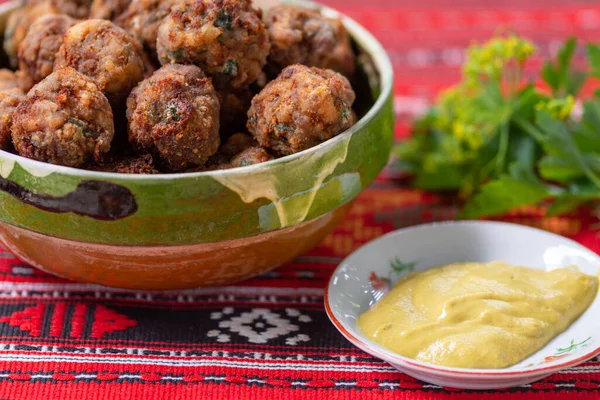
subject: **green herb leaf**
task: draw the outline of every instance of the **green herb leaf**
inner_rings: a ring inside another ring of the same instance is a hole
[[[560,77],[558,73],[550,61],[549,61],[544,64],[541,74],[543,80],[549,85],[553,92],[557,92],[559,88],[560,84]]]
[[[482,188],[480,192],[473,197],[466,205],[460,216],[462,218],[477,218],[485,216],[490,216],[501,215],[518,207],[531,204],[535,204],[551,196],[545,186],[535,185],[524,181],[516,180],[512,178],[502,178],[485,184]]]
[[[231,77],[236,76],[237,76],[238,72],[238,66],[236,60],[232,59],[228,59],[223,66],[222,71],[222,73]]]
[[[509,175],[483,185],[480,192],[475,195],[466,205],[460,216],[462,218],[478,218],[484,216],[489,216],[500,215],[510,211],[520,206],[537,203],[554,195],[553,191],[536,177],[532,170],[515,163],[511,165]]]
[[[571,65],[573,56],[577,47],[577,42],[575,38],[570,38],[559,50],[554,64],[550,61],[545,64],[541,74],[543,79],[552,89],[554,94],[561,93],[564,95],[569,94],[576,94],[582,85],[582,79],[585,79],[585,76],[576,76],[571,70]]]
[[[233,20],[233,16],[227,13],[228,12],[224,9],[220,9],[218,12],[217,16],[214,23],[214,26],[228,30],[230,30],[232,27]]]
[[[172,60],[177,62],[183,60],[185,55],[185,50],[183,49],[177,49],[175,50],[167,50],[167,53]]]
[[[540,103],[548,99],[548,97],[542,93],[538,92],[537,88],[532,84],[528,84],[523,89],[512,101],[513,107],[513,115],[526,120],[533,120],[536,112],[536,106]]]
[[[600,188],[600,177],[593,171],[589,167],[582,153],[579,149],[573,137],[564,123],[551,117],[546,111],[541,111],[537,113],[536,123],[545,134],[544,139],[541,144],[548,154],[558,157],[563,159],[566,164],[574,165],[594,183]]]
[[[560,75],[561,82],[565,82],[568,76],[568,73],[570,69],[572,59],[577,46],[577,39],[573,38],[568,39],[566,43],[562,46],[558,53],[557,57],[558,65],[558,71]]]
[[[509,138],[509,128],[507,122],[501,126],[500,131],[499,144],[499,148],[498,153],[495,160],[496,166],[496,172],[499,176],[504,170],[504,167],[508,150]]]
[[[538,166],[539,171],[542,178],[553,181],[565,183],[577,178],[584,176],[584,175],[580,167],[572,162],[561,157],[552,155],[546,155],[539,161]]]
[[[568,183],[574,180],[585,177],[585,175],[580,166],[573,161],[559,157],[550,155],[546,155],[539,161],[538,166],[540,174],[544,179],[563,183]],[[586,165],[592,172],[596,174],[600,173],[600,154],[593,153],[589,154],[583,154],[583,158]]]
[[[587,52],[588,59],[591,69],[591,74],[597,78],[600,78],[600,46],[593,44],[588,44],[586,48]]]
[[[547,216],[556,216],[567,213],[573,210],[588,200],[579,197],[566,194],[562,196],[557,198],[556,198],[548,209],[546,213]]]
[[[426,190],[439,190],[443,191],[452,190],[457,190],[461,188],[465,180],[465,171],[461,168],[453,164],[439,164],[437,169],[435,171],[425,172],[420,172],[413,183],[415,187]]]
[[[77,127],[77,131],[82,135],[85,136],[89,136],[96,137],[97,133],[85,122],[77,118],[69,117],[68,122]]]
[[[173,104],[169,104],[166,108],[166,119],[169,121],[173,121],[178,122],[181,118],[179,111],[177,106]]]
[[[580,71],[572,71],[569,75],[566,81],[566,93],[570,95],[576,96],[579,92],[585,83],[588,77],[587,73]]]
[[[532,169],[539,158],[541,153],[541,148],[537,142],[530,136],[522,133],[513,125],[511,128],[511,133],[508,152],[508,164],[512,164],[515,163],[521,165],[525,168]]]
[[[290,125],[282,123],[276,123],[274,127],[275,131],[280,132],[283,134],[288,133],[292,133],[294,130]]]
[[[600,153],[600,103],[595,100],[588,100],[583,105],[582,123],[574,128],[573,137],[579,149],[591,153]]]
[[[573,179],[559,194],[558,191],[556,198],[547,212],[550,216],[562,214],[570,211],[580,205],[590,201],[600,199],[600,190],[591,182],[586,178]]]
[[[426,115],[415,123],[412,137],[397,147],[395,153],[404,169],[413,174],[415,186],[428,190],[455,190],[468,200],[462,216],[469,218],[491,215],[499,215],[519,206],[538,203],[543,200],[552,200],[548,213],[563,213],[591,200],[600,200],[600,90],[584,103],[581,121],[572,115],[576,95],[590,74],[573,69],[573,60],[578,45],[574,38],[568,40],[559,50],[555,59],[545,64],[540,75],[552,89],[553,94],[544,93],[532,84],[523,84],[524,64],[535,48],[528,42],[514,35],[494,38],[480,46],[472,46],[467,52],[462,81],[455,86],[443,92]],[[587,54],[593,75],[600,79],[600,46],[587,45]]]

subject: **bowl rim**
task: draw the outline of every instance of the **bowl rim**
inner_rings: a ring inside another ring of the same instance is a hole
[[[343,336],[360,349],[385,361],[409,369],[413,369],[423,373],[432,373],[448,377],[459,375],[495,378],[510,377],[517,377],[521,378],[551,373],[580,364],[600,354],[600,346],[589,351],[575,359],[550,366],[537,366],[525,367],[518,370],[460,368],[438,366],[434,364],[424,363],[392,352],[376,344],[362,340],[349,331],[335,315],[330,303],[330,290],[333,285],[334,278],[338,275],[340,269],[350,257],[367,246],[410,231],[435,228],[439,226],[458,225],[479,225],[515,227],[559,238],[576,247],[586,250],[600,261],[600,257],[596,253],[579,243],[569,238],[544,230],[524,225],[502,221],[480,220],[468,220],[466,221],[446,221],[421,224],[414,226],[398,229],[381,236],[359,247],[341,261],[333,272],[325,288],[324,297],[325,310],[330,320]],[[596,296],[600,296],[600,291]]]
[[[0,149],[0,165],[4,162],[17,162],[26,170],[41,171],[43,176],[55,173],[92,179],[108,179],[128,181],[148,181],[212,177],[221,177],[231,175],[244,175],[263,171],[274,165],[283,164],[302,158],[310,154],[324,150],[348,139],[348,137],[365,128],[378,114],[384,107],[392,93],[393,87],[393,69],[391,61],[382,45],[367,29],[350,17],[334,9],[313,1],[305,0],[285,0],[281,3],[288,3],[318,10],[328,16],[339,16],[351,37],[372,57],[373,63],[379,73],[380,87],[380,92],[378,97],[363,117],[347,130],[328,140],[306,150],[262,163],[222,170],[206,171],[151,174],[129,174],[88,170],[53,164],[31,159],[15,154]],[[14,0],[0,5],[0,13],[7,12],[16,7],[18,0]]]

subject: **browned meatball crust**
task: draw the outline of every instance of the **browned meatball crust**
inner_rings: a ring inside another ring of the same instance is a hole
[[[137,38],[144,47],[156,58],[156,45],[159,26],[165,18],[169,15],[171,7],[176,0],[133,0],[126,10],[114,22],[127,31],[133,36]]]
[[[60,13],[63,13],[77,19],[84,19],[89,17],[90,9],[92,4],[92,0],[49,0],[55,8],[59,10]]]
[[[259,11],[253,8],[250,0],[184,0],[175,4],[159,28],[157,44],[159,60],[163,64],[174,63],[193,64],[198,66],[208,75],[214,78],[215,85],[219,88],[229,87],[237,89],[247,86],[258,78],[266,61],[270,46],[267,33]]]
[[[14,72],[8,69],[0,69],[0,90],[15,88],[20,88],[20,84],[18,78]]]
[[[6,54],[9,58],[12,67],[17,67],[18,63],[17,57],[19,46],[25,37],[30,26],[40,17],[49,14],[58,14],[59,10],[48,1],[43,2],[28,4],[16,10],[9,16],[4,34],[4,41],[3,46]]]
[[[25,92],[29,91],[35,84],[39,82],[47,76],[53,71],[56,54],[63,42],[63,38],[68,29],[75,24],[75,20],[64,14],[53,14],[40,17],[32,24],[27,34],[19,46],[18,59],[20,69],[17,73],[20,81],[21,87]]]
[[[232,134],[241,130],[245,130],[247,119],[247,111],[251,105],[252,93],[248,88],[236,91],[226,90],[220,90],[217,92],[220,102],[221,107],[220,118],[220,127],[221,137],[224,138]]]
[[[10,88],[8,89],[0,90],[0,149],[7,150],[11,148],[11,131],[14,112],[20,103],[25,99],[25,95],[20,88]]]
[[[314,146],[331,138],[351,127],[355,121],[352,105],[355,99],[355,94],[348,80],[342,75],[331,70],[320,69],[296,64],[285,68],[279,76],[268,84],[260,93],[253,98],[248,114],[248,129],[261,146],[285,155],[301,151]]]
[[[206,77],[197,66],[170,64],[159,69],[149,78],[140,83],[132,92],[127,101],[127,116],[129,123],[129,140],[138,151],[152,153],[165,164],[165,168],[171,171],[181,171],[191,167],[204,165],[210,156],[216,153],[219,145],[219,101],[210,79]]]
[[[13,116],[12,137],[15,148],[20,155],[41,161],[73,167],[83,166],[92,160],[99,162],[109,150],[114,133],[113,115],[109,102],[91,79],[71,68],[64,68],[54,72],[32,88],[25,99],[18,107]]]
[[[257,143],[252,136],[245,133],[236,133],[227,139],[227,140],[219,149],[219,153],[226,157],[228,162],[231,157],[232,157],[240,153],[250,147],[257,146]]]
[[[271,155],[267,153],[265,149],[257,146],[253,146],[246,149],[231,159],[230,164],[233,167],[240,167],[257,164],[269,161],[274,159]]]
[[[84,21],[73,26],[66,32],[63,43],[56,57],[54,69],[56,70],[66,66],[71,67],[90,77],[109,100],[113,106],[121,105],[138,82],[144,79],[146,64],[143,50],[139,42],[121,28],[106,20],[93,19]]]
[[[113,21],[119,16],[127,9],[131,2],[131,0],[93,0],[90,11],[89,18],[92,19],[104,19]]]
[[[348,33],[339,19],[332,19],[322,16],[320,12],[293,5],[279,5],[270,9],[265,18],[265,23],[268,29],[271,42],[271,49],[269,57],[269,61],[274,64],[280,69],[292,64],[302,64],[315,67],[331,69],[349,77],[355,72],[355,56],[352,50]]]
[[[257,142],[255,141],[253,137],[245,133],[235,133],[228,138],[221,146],[215,154],[209,158],[206,164],[202,167],[187,171],[189,172],[208,171],[227,169],[232,168],[230,161],[233,157],[241,153],[245,150],[251,147],[258,146]]]
[[[184,171],[187,172],[196,172],[211,171],[228,169],[233,167],[229,163],[228,159],[218,153],[211,157],[204,166],[191,169]]]
[[[221,146],[216,154],[209,158],[205,166],[187,171],[190,172],[211,171],[227,169],[246,166],[266,162],[275,158],[263,148],[258,146],[258,144],[253,137],[245,133],[235,133],[227,139],[227,141]]]
[[[99,164],[93,165],[90,169],[97,171],[106,172],[130,174],[157,174],[160,172],[155,168],[152,156],[148,154],[132,157],[113,158]]]

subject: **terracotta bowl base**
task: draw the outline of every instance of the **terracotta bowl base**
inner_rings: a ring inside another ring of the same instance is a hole
[[[73,280],[127,289],[162,290],[193,288],[205,286],[225,285],[249,278],[271,270],[307,252],[322,240],[343,218],[351,205],[347,204],[314,220],[291,227],[247,238],[220,242],[178,246],[119,246],[66,240],[37,233],[0,222],[0,239],[8,250],[24,261],[46,272]]]

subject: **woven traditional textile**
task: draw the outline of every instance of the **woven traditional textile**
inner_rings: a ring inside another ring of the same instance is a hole
[[[0,253],[0,399],[141,399],[150,400],[185,399],[401,399],[600,399],[600,360],[596,359],[533,384],[501,391],[469,392],[429,385],[397,372],[391,367],[354,347],[339,334],[328,320],[323,307],[324,288],[330,275],[341,259],[362,244],[394,229],[425,222],[453,219],[458,209],[455,200],[404,188],[386,175],[357,199],[349,215],[334,233],[309,254],[273,272],[236,286],[171,292],[134,292],[88,285],[55,278],[19,262],[7,253]],[[500,2],[485,0],[369,0],[331,0],[326,3],[349,14],[370,29],[387,48],[395,66],[398,121],[397,136],[407,135],[408,115],[420,112],[436,92],[458,80],[463,48],[473,39],[486,39],[505,23],[534,40],[543,55],[552,53],[563,39],[572,34],[586,40],[600,39],[600,5],[590,1],[548,0],[507,0]],[[510,214],[505,220],[539,227],[574,239],[596,251],[600,251],[599,219],[586,209],[564,217],[544,218],[542,209],[531,207]]]

